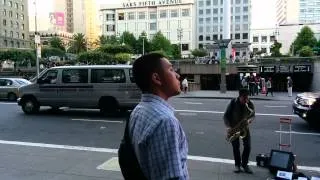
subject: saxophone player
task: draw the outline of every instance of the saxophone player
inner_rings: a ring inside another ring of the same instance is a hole
[[[244,147],[243,152],[241,157],[240,152],[240,137],[237,137],[231,140],[231,143],[233,148],[233,152],[235,163],[235,168],[234,173],[238,173],[242,172],[241,167],[243,168],[244,172],[251,174],[253,173],[248,164],[249,157],[251,149],[251,140],[250,133],[248,125],[252,122],[255,116],[255,112],[253,103],[248,98],[249,93],[248,89],[239,89],[239,97],[232,99],[228,105],[226,110],[224,114],[224,122],[226,126],[228,135],[231,131],[241,129],[241,133],[245,132],[245,136],[242,138]],[[246,121],[246,124],[241,122]]]

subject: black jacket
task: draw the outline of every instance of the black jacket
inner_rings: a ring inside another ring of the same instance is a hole
[[[241,120],[247,116],[250,118],[255,116],[255,109],[253,104],[252,101],[249,100],[248,105],[249,108],[253,110],[253,112],[249,117],[250,112],[251,111],[247,110],[246,106],[241,104],[238,97],[234,99],[232,99],[228,105],[226,110],[224,114],[224,122],[227,127],[231,127],[232,128],[238,124]]]

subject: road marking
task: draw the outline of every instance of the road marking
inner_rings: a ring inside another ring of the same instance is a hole
[[[291,135],[292,134],[305,135],[307,135],[320,136],[320,133],[307,133],[303,132],[291,131]],[[276,133],[280,133],[289,134],[290,132],[288,131],[275,131]]]
[[[78,121],[93,122],[98,122],[113,123],[123,123],[123,121],[118,121],[104,120],[99,120],[85,119],[70,119],[73,121]]]
[[[187,113],[181,112],[183,113],[179,113],[179,115],[184,116],[197,116],[197,113]]]
[[[289,106],[276,106],[266,105],[263,107],[272,108],[285,108]]]
[[[0,102],[0,104],[7,105],[18,105],[17,102]]]
[[[202,105],[204,103],[198,102],[184,102],[185,104],[196,105]]]
[[[102,164],[97,167],[98,170],[116,171],[120,171],[119,172],[121,171],[120,166],[118,162],[118,157],[114,157],[110,158],[110,159],[106,161]]]
[[[177,112],[188,112],[192,113],[190,112],[199,113],[203,113],[218,114],[224,114],[224,112],[218,111],[209,111],[193,110],[174,110]],[[297,115],[287,114],[268,114],[260,113],[256,113],[257,116],[269,116],[284,117],[298,117]]]
[[[29,142],[12,141],[0,140],[0,144],[11,145],[15,145],[31,147],[37,147],[55,149],[78,150],[77,151],[99,152],[107,153],[118,154],[118,149],[102,148],[89,147],[79,146],[59,145],[55,144],[35,143]],[[216,158],[210,157],[198,156],[188,155],[188,159],[190,160],[208,162],[217,163],[234,164],[234,160],[228,159]],[[320,167],[299,166],[298,165],[298,169],[306,170],[311,171],[315,171],[320,172]],[[256,166],[256,162],[251,161],[250,160],[249,165]]]

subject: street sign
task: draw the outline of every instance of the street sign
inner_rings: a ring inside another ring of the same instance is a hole
[[[37,57],[40,58],[41,58],[41,46],[38,46],[37,49]]]
[[[40,44],[40,36],[39,35],[35,35],[35,42],[36,44]]]

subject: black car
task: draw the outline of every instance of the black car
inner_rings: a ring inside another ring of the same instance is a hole
[[[298,94],[293,104],[293,112],[305,120],[309,123],[315,125],[319,125],[320,123],[320,92],[314,93],[307,92],[309,93],[304,93]]]

